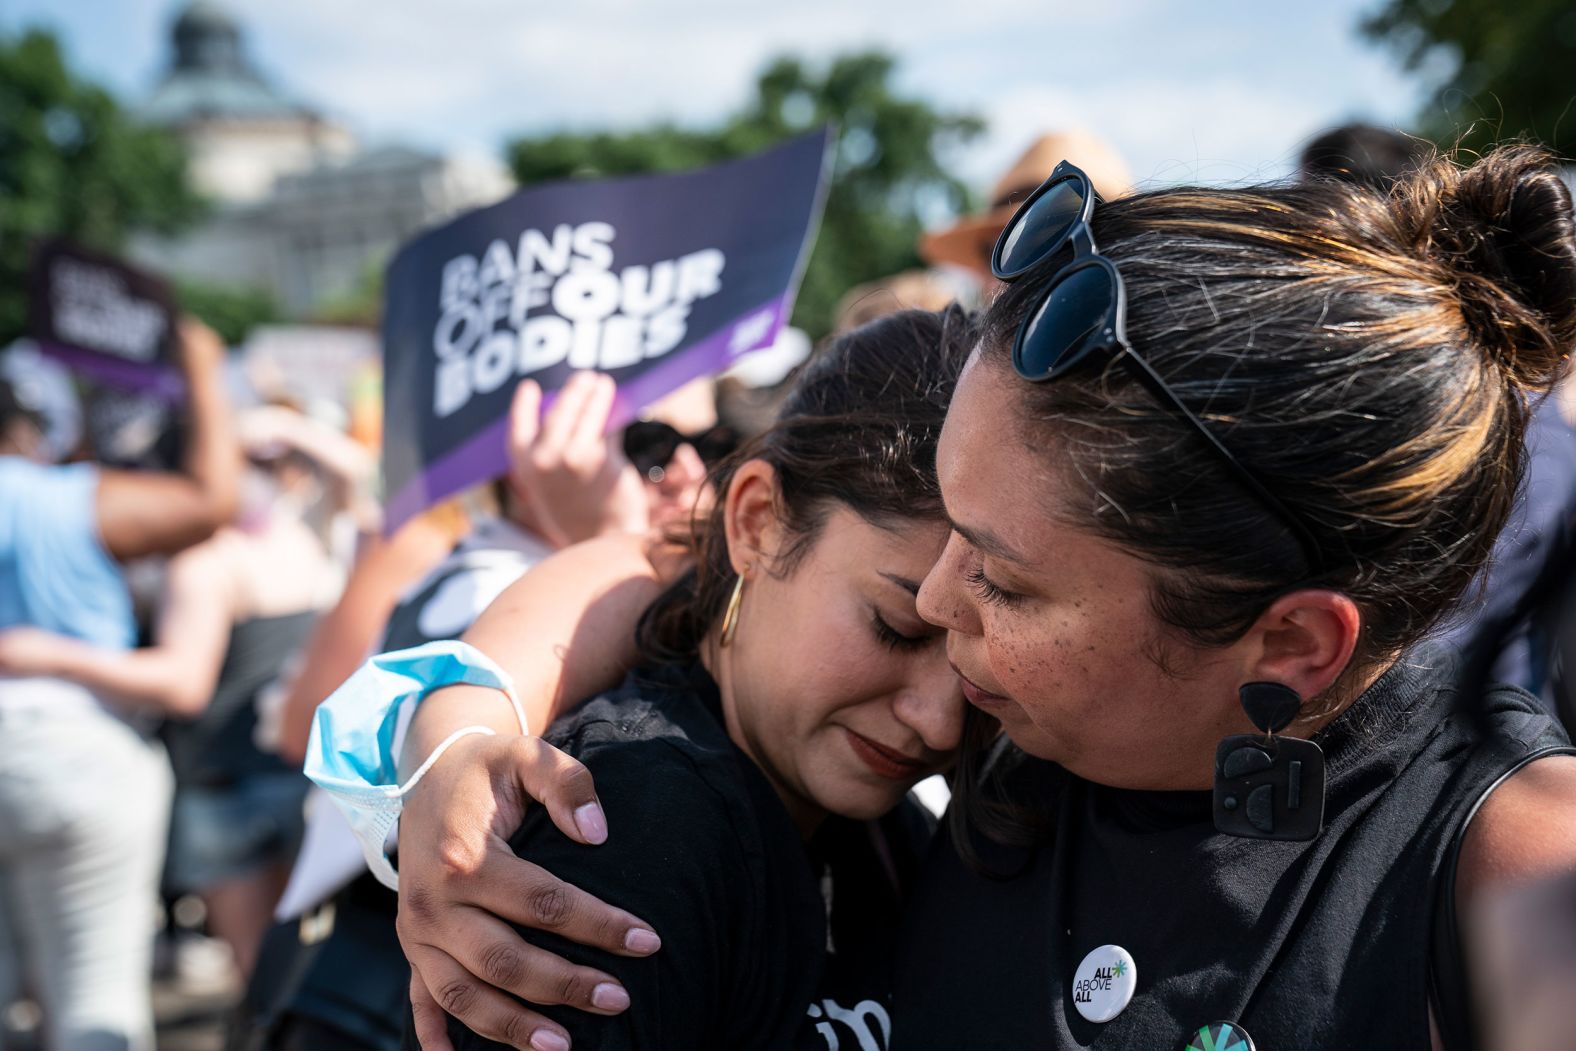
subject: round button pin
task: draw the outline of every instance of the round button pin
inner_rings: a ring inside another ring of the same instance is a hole
[[[1105,1023],[1114,1018],[1126,1008],[1136,988],[1136,966],[1130,953],[1118,945],[1104,945],[1090,952],[1076,970],[1072,987],[1074,1006],[1082,1017],[1092,1022]]]
[[[1186,1046],[1185,1051],[1256,1051],[1254,1043],[1250,1035],[1236,1023],[1219,1021],[1200,1027]]]

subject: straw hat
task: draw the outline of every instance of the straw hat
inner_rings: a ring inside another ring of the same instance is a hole
[[[949,228],[924,234],[919,245],[919,255],[931,264],[952,264],[961,266],[990,279],[989,256],[999,233],[1022,201],[1065,159],[1086,171],[1100,196],[1107,200],[1130,191],[1133,181],[1124,160],[1107,143],[1083,131],[1048,133],[1038,138],[998,180],[991,191],[989,211],[966,218]]]

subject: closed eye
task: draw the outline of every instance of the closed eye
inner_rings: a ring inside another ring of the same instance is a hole
[[[1022,602],[1024,596],[1001,588],[986,577],[982,563],[967,571],[965,578],[967,582],[986,603],[1006,607],[1012,607]]]
[[[929,634],[916,636],[906,635],[893,628],[882,616],[879,610],[872,608],[872,628],[878,640],[889,649],[894,651],[913,652],[922,649],[930,643],[935,636]]]

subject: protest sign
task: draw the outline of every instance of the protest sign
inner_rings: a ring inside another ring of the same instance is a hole
[[[184,381],[173,357],[177,333],[177,313],[171,289],[165,281],[118,259],[55,238],[34,246],[29,275],[29,332],[39,351],[67,366],[78,381],[94,457],[103,462],[121,466],[168,467],[179,452],[170,442],[174,408],[184,398]]]
[[[831,134],[827,128],[750,157],[686,173],[563,182],[533,187],[420,236],[403,247],[388,267],[384,336],[384,476],[390,530],[434,502],[505,472],[509,405],[517,382],[531,377],[551,395],[577,369],[609,372],[619,385],[612,426],[630,422],[642,407],[694,378],[723,370],[738,356],[771,344],[787,319],[820,210]]]
[[[56,239],[39,244],[33,253],[29,289],[29,330],[40,350],[64,363],[80,376],[111,387],[148,393],[172,401],[179,400],[183,387],[172,357],[176,336],[176,310],[169,284],[120,260]]]

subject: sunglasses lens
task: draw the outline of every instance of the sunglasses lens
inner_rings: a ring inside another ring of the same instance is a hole
[[[1058,246],[1082,211],[1084,200],[1079,179],[1067,179],[1052,186],[1037,198],[1004,233],[997,250],[995,265],[998,278],[1017,276],[1045,257]]]
[[[736,450],[740,442],[739,436],[728,426],[718,425],[692,438],[692,443],[705,466],[712,467]]]
[[[623,435],[623,450],[626,457],[642,476],[649,475],[653,468],[664,468],[670,461],[683,438],[675,429],[664,423],[653,421],[640,421],[627,426]]]
[[[1081,359],[1091,337],[1103,327],[1113,305],[1114,286],[1109,274],[1099,266],[1084,266],[1068,274],[1054,286],[1042,305],[1022,331],[1014,355],[1014,363],[1020,375],[1031,380],[1045,380],[1066,372]]]

